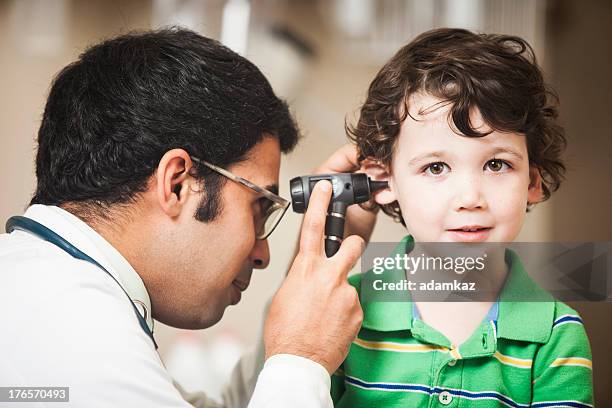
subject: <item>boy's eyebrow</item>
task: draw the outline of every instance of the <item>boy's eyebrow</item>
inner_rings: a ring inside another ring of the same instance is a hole
[[[410,165],[414,165],[426,159],[433,158],[439,159],[444,157],[444,153],[440,151],[436,151],[434,152],[430,152],[423,154],[422,154],[411,159],[408,163]]]
[[[498,153],[506,153],[513,156],[518,160],[523,160],[523,156],[521,154],[510,148],[504,147],[498,147],[493,150],[492,154],[494,155]]]
[[[435,151],[433,152],[429,152],[415,157],[411,159],[408,163],[410,165],[414,165],[426,159],[434,158],[435,159],[440,159],[446,156],[443,151]],[[500,153],[506,153],[510,155],[515,157],[517,160],[522,161],[523,157],[521,154],[510,148],[504,147],[497,147],[490,153],[493,155]]]

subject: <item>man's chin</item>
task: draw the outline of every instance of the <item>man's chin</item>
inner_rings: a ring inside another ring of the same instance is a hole
[[[226,308],[230,305],[222,307],[212,315],[209,314],[205,316],[201,315],[192,316],[191,318],[187,319],[185,314],[181,319],[167,319],[157,318],[155,319],[164,324],[178,329],[195,330],[199,330],[208,328],[218,323],[222,318]]]
[[[219,307],[217,311],[216,309],[213,314],[206,316],[202,316],[203,320],[199,321],[197,329],[205,329],[215,325],[222,319],[226,310],[229,305],[227,304]]]

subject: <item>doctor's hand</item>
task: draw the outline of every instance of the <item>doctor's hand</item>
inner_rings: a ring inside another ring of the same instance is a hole
[[[264,328],[264,341],[267,358],[277,354],[292,354],[310,359],[322,365],[331,374],[337,369],[346,357],[350,344],[355,338],[360,328],[363,316],[356,290],[347,282],[347,275],[359,258],[365,246],[363,239],[355,235],[349,236],[343,241],[339,250],[333,257],[327,258],[324,249],[324,228],[327,209],[331,195],[331,183],[322,180],[315,185],[303,223],[298,253],[285,280],[272,301]]]
[[[346,144],[337,150],[322,164],[313,170],[313,174],[338,173],[364,172],[364,166],[359,166],[357,158],[358,154],[355,145],[351,144]],[[358,235],[364,239],[366,243],[369,241],[376,222],[378,207],[374,210],[367,210],[358,205],[350,205],[347,209],[345,228],[345,236],[354,235]]]

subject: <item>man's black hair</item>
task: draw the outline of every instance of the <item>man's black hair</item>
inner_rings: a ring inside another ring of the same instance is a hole
[[[38,150],[36,160],[37,188],[31,204],[61,205],[74,203],[102,209],[132,201],[137,193],[144,191],[162,156],[172,148],[183,148],[190,154],[223,167],[243,160],[249,151],[267,134],[277,138],[282,152],[289,152],[298,142],[298,130],[286,104],[276,97],[269,83],[255,65],[214,40],[206,38],[190,30],[174,28],[123,35],[103,42],[88,49],[57,75],[50,90],[38,136]],[[197,176],[204,180],[204,198],[196,214],[197,220],[208,221],[214,219],[219,210],[220,190],[226,179],[198,165]]]

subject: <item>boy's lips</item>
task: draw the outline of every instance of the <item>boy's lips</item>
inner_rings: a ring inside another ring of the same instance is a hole
[[[449,231],[475,231],[485,229],[490,229],[493,227],[486,227],[481,225],[473,224],[471,225],[466,225],[456,228],[449,229]]]
[[[479,225],[466,225],[461,227],[447,230],[450,234],[453,239],[457,241],[466,242],[481,242],[486,240],[492,227],[487,227]]]

